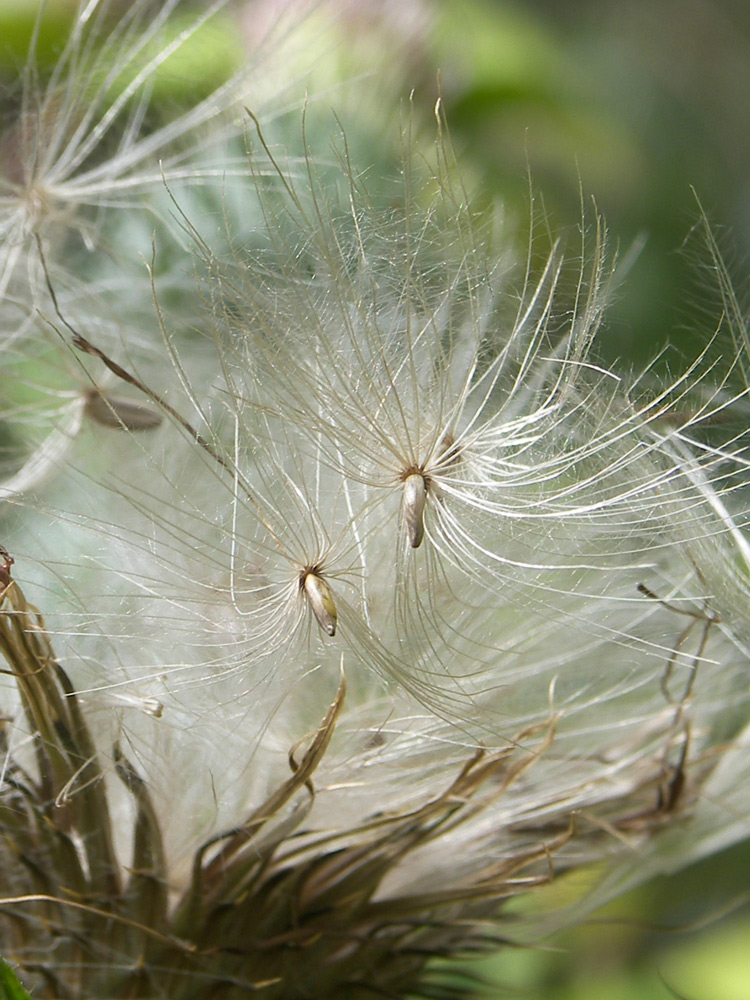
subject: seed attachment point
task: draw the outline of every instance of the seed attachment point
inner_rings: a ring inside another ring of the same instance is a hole
[[[301,588],[304,592],[311,609],[321,629],[331,637],[335,635],[337,623],[337,611],[332,592],[326,581],[313,570],[307,570],[301,578]]]
[[[404,520],[410,545],[414,548],[419,547],[424,537],[424,522],[423,517],[427,493],[427,488],[424,476],[419,471],[406,476],[403,485],[403,508]]]

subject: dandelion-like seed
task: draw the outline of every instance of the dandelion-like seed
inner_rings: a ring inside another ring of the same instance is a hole
[[[41,231],[20,242],[5,229],[6,291],[19,260],[42,279],[24,291],[35,319],[5,350],[12,374],[2,417],[31,447],[0,484],[0,653],[3,659],[0,810],[0,951],[35,997],[282,999],[446,995],[429,962],[535,938],[638,879],[738,839],[746,828],[748,547],[743,532],[745,459],[738,442],[705,437],[702,425],[748,390],[729,388],[738,371],[705,354],[664,388],[603,369],[592,352],[614,271],[597,216],[570,266],[557,245],[542,266],[516,270],[492,220],[474,215],[438,108],[435,149],[421,150],[406,127],[399,196],[369,191],[340,139],[338,164],[318,166],[306,120],[302,156],[289,167],[252,114],[244,178],[221,178],[224,229],[211,242],[196,194],[187,204],[167,173],[164,192],[137,183],[142,212],[168,197],[182,232],[177,249],[158,231],[148,275],[122,297],[99,271],[102,295],[69,281],[59,247]],[[594,861],[607,874],[572,913],[547,912],[544,885]],[[126,125],[119,148],[132,150],[169,148],[175,130],[141,138]],[[542,927],[511,918],[511,898],[534,892]],[[88,54],[79,22],[57,75]],[[160,255],[185,253],[190,265],[162,282]],[[737,350],[749,343],[738,309],[724,309]],[[130,53],[152,37],[133,21]],[[725,298],[730,295],[717,249],[709,242]],[[174,287],[196,307],[188,323]],[[113,208],[90,191],[108,226]],[[39,357],[48,375],[28,374]],[[218,199],[205,187],[208,213]]]

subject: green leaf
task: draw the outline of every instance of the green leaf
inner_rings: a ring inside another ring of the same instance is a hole
[[[31,1000],[30,996],[23,987],[11,967],[2,959],[0,959],[0,1000]]]

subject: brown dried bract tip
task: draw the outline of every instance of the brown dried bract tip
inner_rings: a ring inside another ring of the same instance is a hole
[[[98,424],[108,427],[132,431],[147,430],[160,426],[163,421],[161,413],[149,406],[93,388],[87,394],[85,409],[86,414]]]
[[[337,623],[337,610],[331,589],[326,582],[315,569],[307,569],[300,575],[300,587],[303,591],[320,627],[331,637],[335,635]]]
[[[439,463],[441,468],[450,468],[457,464],[460,459],[460,447],[451,433],[445,433],[441,439],[438,447],[439,457]]]
[[[0,546],[0,586],[4,589],[10,585],[11,581],[10,567],[14,564],[14,560],[3,546]]]

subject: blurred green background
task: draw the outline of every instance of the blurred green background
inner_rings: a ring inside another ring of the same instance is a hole
[[[515,3],[496,0],[330,0],[310,15],[303,30],[318,53],[309,89],[341,112],[356,153],[386,171],[397,155],[391,108],[413,88],[417,107],[428,123],[438,90],[437,75],[452,134],[472,188],[500,197],[518,216],[527,211],[529,174],[542,200],[551,231],[579,226],[582,203],[596,202],[621,253],[643,244],[616,296],[600,348],[606,359],[644,362],[666,342],[688,355],[711,336],[715,302],[699,271],[708,262],[683,251],[684,240],[699,216],[693,187],[722,239],[726,232],[730,266],[740,295],[745,287],[750,237],[750,4],[745,0],[527,0]],[[750,844],[736,846],[678,875],[653,881],[541,950],[507,950],[475,968],[499,984],[480,995],[556,1000],[748,1000],[750,996],[750,907],[742,901],[750,889]],[[163,69],[154,99],[170,106],[209,91],[244,57],[238,20],[251,41],[251,26],[267,15],[268,2],[244,0],[190,42],[191,50]],[[3,124],[11,123],[18,106],[18,77],[38,7],[36,0],[0,0],[0,76]],[[50,0],[39,42],[39,61],[53,60],[75,3]],[[372,71],[370,103],[347,81]]]
[[[693,329],[693,315],[705,305],[696,282],[695,263],[679,250],[698,214],[693,187],[715,226],[729,228],[738,259],[747,256],[750,240],[750,5],[744,0],[578,0],[570,2],[535,0],[514,4],[488,0],[441,4],[435,56],[442,68],[450,120],[483,173],[484,182],[502,192],[515,192],[523,185],[526,163],[550,213],[553,229],[580,218],[580,189],[586,201],[593,198],[607,220],[612,242],[625,251],[641,238],[646,241],[616,300],[603,347],[609,356],[649,358],[666,338],[705,337],[710,331]],[[745,269],[738,264],[735,277],[741,288]]]

